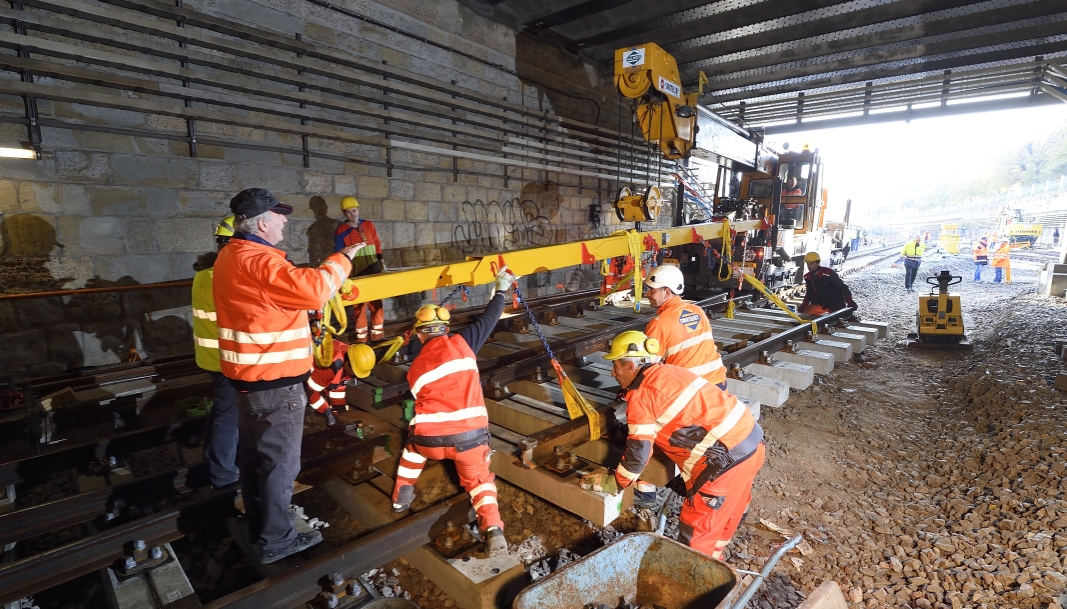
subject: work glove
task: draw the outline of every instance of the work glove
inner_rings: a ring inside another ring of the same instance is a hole
[[[505,292],[515,283],[515,277],[507,272],[507,267],[505,264],[496,275],[495,282],[491,291],[491,298],[499,292]]]
[[[687,498],[687,490],[685,482],[681,475],[679,475],[668,481],[665,487],[683,498]]]
[[[324,415],[327,421],[327,426],[333,426],[337,424],[337,420],[331,407],[327,406],[320,414]]]

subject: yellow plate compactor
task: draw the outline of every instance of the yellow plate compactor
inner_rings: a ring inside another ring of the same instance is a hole
[[[948,270],[942,270],[938,275],[926,277],[926,282],[932,286],[937,286],[936,294],[932,288],[928,295],[922,295],[918,297],[917,331],[908,335],[908,347],[935,348],[969,349],[973,346],[965,337],[960,295],[949,293],[949,286],[959,284],[962,280],[962,276],[952,276]]]

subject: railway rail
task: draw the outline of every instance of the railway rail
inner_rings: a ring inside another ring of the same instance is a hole
[[[0,546],[5,550],[0,568],[0,603],[8,603],[106,566],[121,575],[131,559],[138,569],[146,559],[138,547],[155,547],[217,522],[238,523],[234,490],[211,493],[204,465],[195,456],[203,415],[175,411],[174,400],[211,394],[208,382],[196,383],[180,357],[150,363],[38,380],[31,387],[40,392],[73,386],[86,399],[70,403],[69,410],[90,412],[97,420],[94,437],[84,438],[74,426],[78,416],[61,417],[51,441],[0,462],[0,488],[7,488],[8,512],[0,515]],[[481,607],[525,575],[514,556],[490,565],[469,537],[442,542],[469,521],[469,499],[455,487],[403,517],[391,515],[388,498],[404,429],[411,415],[403,357],[376,366],[370,377],[347,390],[348,411],[337,413],[342,426],[305,434],[299,487],[319,487],[371,530],[328,550],[310,551],[261,571],[263,581],[209,603],[210,607],[327,606],[330,594],[352,602],[369,593],[358,575],[403,555],[463,607]],[[629,492],[616,496],[581,489],[577,484],[581,472],[597,466],[615,467],[623,447],[606,439],[617,422],[617,386],[602,355],[611,339],[623,330],[644,328],[652,312],[596,305],[588,292],[538,299],[532,311],[564,369],[599,413],[601,438],[591,442],[587,417],[570,420],[547,354],[523,311],[507,310],[478,357],[493,434],[492,468],[500,477],[600,526],[610,523],[631,503]],[[746,296],[729,319],[725,294],[698,302],[708,313],[724,363],[730,370],[729,387],[758,415],[761,407],[779,407],[792,389],[805,389],[816,372],[825,373],[887,334],[884,324],[851,321],[848,308],[815,319],[821,334],[811,338],[811,327]],[[72,470],[81,473],[82,489],[56,501],[19,504],[28,489],[49,484],[54,473]],[[91,533],[77,540],[24,556],[17,555],[23,543],[54,529],[81,524]],[[167,445],[183,458],[179,466],[151,471],[130,471],[127,460],[140,450]],[[125,384],[147,382],[162,387],[176,379],[185,381],[171,389],[114,396],[94,393]],[[667,468],[655,459],[644,476],[651,482],[666,483]],[[419,482],[449,477],[441,465],[428,468]],[[99,420],[115,421],[118,411],[125,425],[100,432]],[[478,312],[466,311],[456,314],[460,322]],[[465,546],[458,556],[442,547]]]

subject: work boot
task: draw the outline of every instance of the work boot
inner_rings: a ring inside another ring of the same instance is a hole
[[[269,564],[291,555],[301,552],[319,543],[323,540],[322,534],[316,530],[305,533],[299,533],[288,548],[271,551],[261,551],[261,560],[262,564]]]
[[[371,341],[375,342],[379,342],[385,340],[385,334],[383,333],[371,333],[370,338]]]
[[[486,552],[489,557],[495,557],[507,554],[507,543],[503,532],[499,527],[491,526],[485,531],[484,535],[486,539]]]
[[[397,499],[392,504],[392,513],[397,514],[402,513],[408,510],[416,495],[415,494],[414,486],[410,485],[406,485],[401,487],[397,493]]]

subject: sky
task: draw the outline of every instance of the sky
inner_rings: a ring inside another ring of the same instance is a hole
[[[864,217],[863,208],[875,206],[896,193],[916,190],[949,178],[953,181],[979,169],[1006,149],[1013,149],[1030,141],[1041,140],[1067,122],[1067,103],[1039,107],[914,120],[909,123],[901,121],[853,127],[802,132],[768,137],[768,144],[780,150],[782,142],[788,142],[791,149],[800,149],[805,142],[819,150],[825,164],[825,183],[829,190],[828,220],[839,220],[843,214],[845,199],[853,200],[852,220]]]

